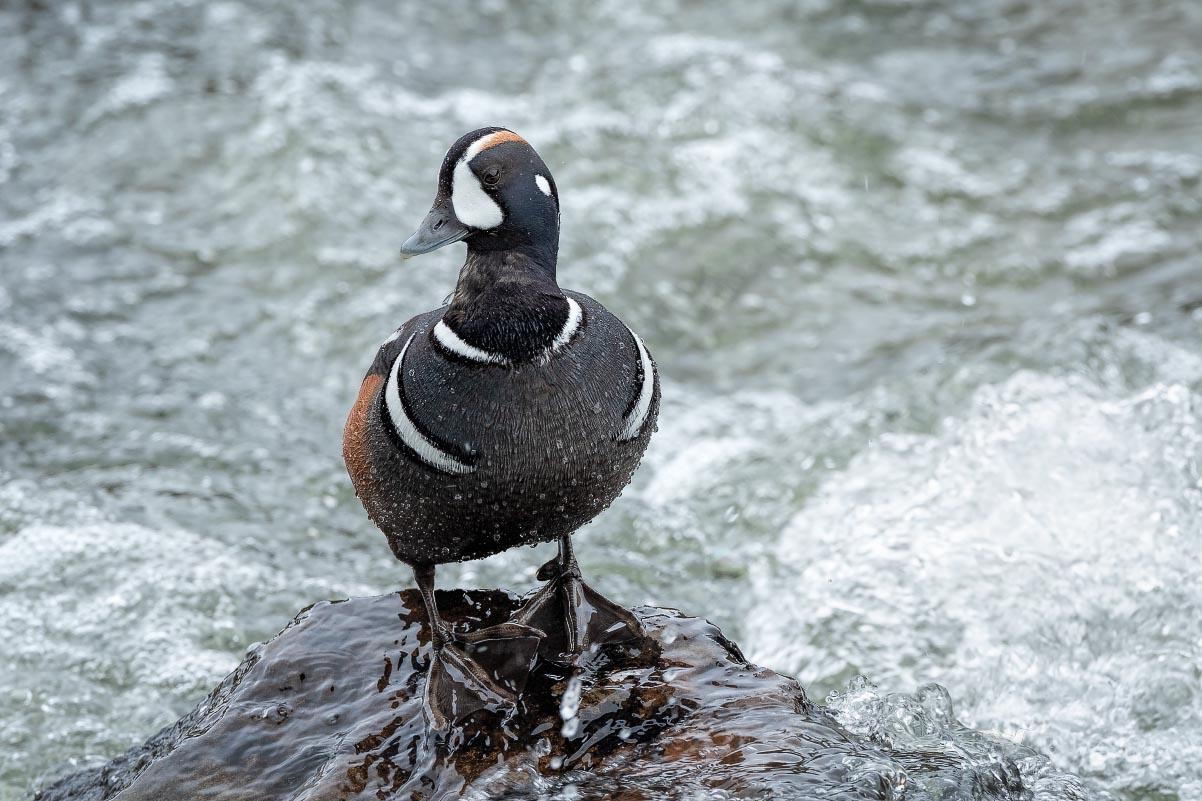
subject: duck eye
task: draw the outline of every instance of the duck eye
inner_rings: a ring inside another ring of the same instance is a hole
[[[499,168],[494,166],[487,169],[482,176],[484,183],[491,186],[496,184],[498,181],[500,172]]]

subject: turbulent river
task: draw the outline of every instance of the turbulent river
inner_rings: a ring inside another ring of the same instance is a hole
[[[0,720],[0,799],[20,798],[64,769],[109,758],[192,707],[253,642],[272,636],[299,608],[317,599],[386,592],[412,583],[358,505],[340,459],[340,427],[375,345],[409,316],[439,304],[454,284],[460,248],[401,264],[396,249],[428,207],[441,154],[463,132],[489,123],[510,126],[534,143],[554,171],[564,204],[560,284],[594,295],[643,334],[664,375],[660,428],[633,486],[577,539],[585,574],[622,603],[672,605],[716,621],[755,661],[796,676],[858,733],[921,737],[902,724],[924,683],[947,687],[969,756],[975,730],[1023,744],[1028,761],[1070,776],[1040,798],[1202,800],[1202,87],[1202,5],[1192,1],[858,0],[736,5],[675,2],[261,3],[141,1],[0,6]],[[441,584],[529,589],[550,545],[445,569]]]

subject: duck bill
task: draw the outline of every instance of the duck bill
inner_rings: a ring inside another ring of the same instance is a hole
[[[400,254],[403,259],[431,252],[449,244],[462,240],[471,233],[471,229],[458,220],[450,207],[450,202],[437,202],[431,209],[417,230],[401,245]]]

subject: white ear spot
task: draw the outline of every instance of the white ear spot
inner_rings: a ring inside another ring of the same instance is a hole
[[[503,220],[503,212],[499,205],[485,192],[477,178],[468,165],[470,159],[464,158],[455,167],[452,180],[452,204],[456,217],[467,226],[485,230],[493,228],[501,224]]]
[[[535,183],[542,192],[549,197],[552,195],[551,187],[547,178],[540,174],[536,174],[535,179]]]

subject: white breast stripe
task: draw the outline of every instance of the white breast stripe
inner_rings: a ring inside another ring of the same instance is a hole
[[[460,475],[472,472],[476,468],[463,462],[441,449],[422,434],[406,413],[400,397],[400,370],[407,350],[416,335],[411,335],[392,365],[385,391],[385,399],[391,421],[401,441],[415,452],[428,465],[449,474]]]
[[[629,440],[638,436],[647,418],[653,398],[655,381],[654,366],[648,353],[640,337],[631,331],[638,350],[643,378],[638,401],[626,418],[624,428],[618,437],[619,441]]]
[[[509,359],[499,354],[492,353],[469,344],[457,335],[444,321],[440,320],[433,329],[433,334],[438,343],[452,353],[477,362],[504,365],[509,364]]]

